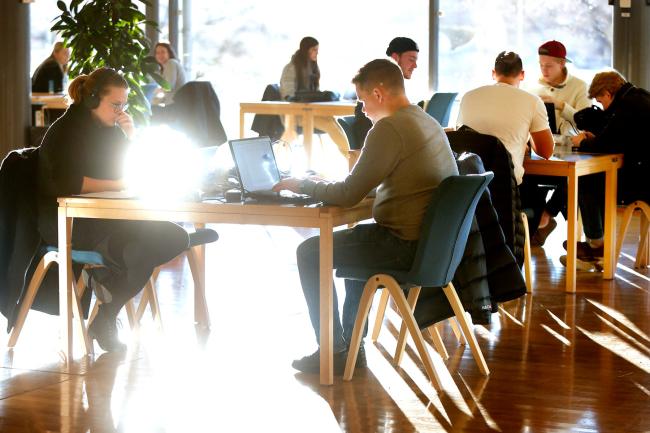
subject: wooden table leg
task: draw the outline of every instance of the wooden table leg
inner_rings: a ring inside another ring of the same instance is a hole
[[[59,267],[59,293],[60,335],[63,353],[67,364],[73,359],[72,321],[71,299],[72,275],[71,244],[72,227],[73,219],[66,216],[66,207],[59,207],[58,212],[58,233],[59,243],[58,247]]]
[[[312,149],[314,126],[314,122],[313,113],[310,109],[305,109],[303,117],[303,143],[305,150],[307,158],[307,163],[308,169],[312,167]]]
[[[195,323],[200,327],[206,329],[210,328],[211,322],[205,294],[205,243],[192,248],[188,252],[193,257],[189,260],[194,279],[194,309]],[[194,224],[196,229],[204,228],[205,224],[199,223]]]
[[[322,218],[320,228],[320,245],[319,249],[320,257],[319,271],[320,279],[320,384],[325,385],[333,385],[333,276],[333,226],[331,218]]]
[[[245,114],[244,110],[240,108],[240,123],[239,134],[239,138],[244,138],[244,128]]]
[[[577,227],[577,214],[578,206],[577,202],[578,192],[578,179],[574,170],[568,177],[568,195],[567,210],[568,214],[567,225],[567,249],[566,272],[566,292],[575,293],[576,289],[576,242],[578,238]]]
[[[605,193],[605,208],[604,231],[604,268],[603,279],[613,279],[615,272],[617,260],[615,256],[616,234],[616,209],[617,187],[617,169],[615,168],[606,170]]]

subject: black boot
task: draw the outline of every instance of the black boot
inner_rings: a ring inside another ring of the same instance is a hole
[[[116,322],[116,315],[103,303],[99,308],[98,313],[88,329],[88,333],[91,338],[97,340],[98,344],[104,351],[111,352],[126,352],[127,346],[119,340]]]

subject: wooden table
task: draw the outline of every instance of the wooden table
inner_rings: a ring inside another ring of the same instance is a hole
[[[249,113],[286,116],[302,116],[302,124],[305,150],[307,154],[307,159],[311,166],[312,147],[314,127],[314,117],[344,116],[353,115],[357,103],[349,102],[320,102],[304,103],[280,101],[262,101],[258,102],[244,102],[240,103],[240,138],[244,138],[245,113]]]
[[[605,209],[604,232],[604,279],[613,279],[616,266],[615,250],[616,240],[616,207],[617,185],[617,170],[623,165],[623,154],[594,154],[571,152],[565,149],[556,149],[552,160],[536,159],[525,159],[524,164],[525,173],[535,175],[562,176],[567,178],[568,185],[567,216],[567,254],[566,277],[566,291],[572,293],[576,292],[576,243],[580,236],[577,232],[578,190],[578,177],[601,172],[605,172]]]
[[[35,93],[31,93],[31,104],[40,106],[40,113],[41,119],[36,119],[34,126],[46,126],[45,118],[45,110],[66,110],[69,106],[65,94]]]
[[[71,234],[73,218],[185,221],[198,224],[215,223],[269,225],[318,228],[320,232],[320,343],[321,353],[320,384],[333,384],[332,348],[333,330],[333,228],[370,218],[372,214],[372,200],[365,200],[351,208],[323,206],[319,207],[297,207],[286,205],[268,205],[182,202],[178,203],[158,203],[129,199],[79,197],[59,198],[58,218],[59,254],[66,266],[59,266],[59,298],[63,349],[68,359],[72,358],[71,278]],[[200,261],[201,287],[195,289],[195,320],[202,326],[209,326],[209,314],[205,298],[204,278],[205,266],[204,246],[198,246],[196,252]]]

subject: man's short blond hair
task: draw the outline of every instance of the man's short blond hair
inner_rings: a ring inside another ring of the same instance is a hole
[[[404,93],[405,90],[403,74],[401,69],[393,60],[383,59],[375,59],[364,65],[357,73],[352,80],[352,83],[367,91],[376,87],[381,87],[395,93]]]
[[[601,72],[595,75],[589,88],[589,98],[594,98],[602,95],[605,91],[609,92],[613,97],[626,82],[625,78],[617,71],[607,71],[605,72]]]

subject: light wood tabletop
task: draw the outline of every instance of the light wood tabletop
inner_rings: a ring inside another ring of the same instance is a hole
[[[605,172],[605,188],[604,253],[604,266],[603,279],[613,279],[616,266],[615,250],[616,240],[616,206],[617,184],[617,170],[623,165],[623,154],[595,154],[572,152],[568,149],[556,148],[553,157],[548,160],[537,158],[524,160],[524,168],[526,174],[566,177],[568,185],[567,214],[567,255],[566,278],[566,292],[575,293],[576,289],[576,243],[580,236],[577,232],[578,204],[578,177],[591,174]]]
[[[62,342],[68,359],[72,359],[72,353],[71,280],[71,232],[74,218],[87,218],[184,221],[200,226],[209,223],[247,224],[318,228],[320,232],[320,312],[321,322],[320,337],[321,357],[320,384],[333,384],[332,346],[333,330],[333,228],[371,218],[373,201],[368,198],[350,209],[331,206],[305,206],[202,202],[189,202],[165,203],[124,198],[99,198],[84,196],[59,198],[58,221],[59,253],[66,266],[60,266],[59,285]],[[195,288],[195,320],[200,326],[210,327],[210,320],[205,295],[205,246],[193,247],[200,262],[201,286]]]

